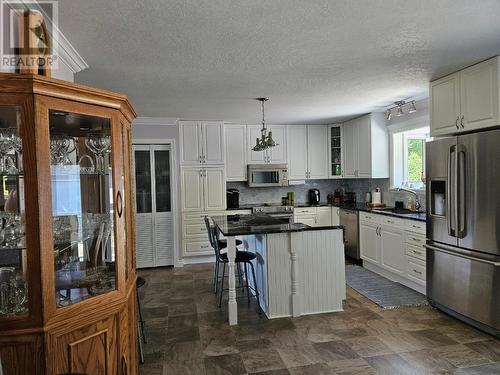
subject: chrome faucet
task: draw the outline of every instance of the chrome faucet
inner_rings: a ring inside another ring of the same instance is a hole
[[[413,190],[401,187],[400,187],[396,190],[400,191],[404,191],[413,194],[415,197],[415,210],[418,211],[420,210],[421,206],[417,192],[416,192]]]

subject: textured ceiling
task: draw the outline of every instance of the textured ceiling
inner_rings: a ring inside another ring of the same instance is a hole
[[[429,80],[500,53],[500,0],[420,0],[414,1],[390,0],[322,0],[141,0],[104,1],[100,0],[60,0],[59,5],[59,20],[62,31],[90,65],[90,69],[77,74],[76,81],[127,93],[141,116],[177,117],[187,119],[220,119],[232,121],[258,122],[260,118],[260,104],[251,98],[267,96],[271,99],[266,108],[268,121],[274,123],[327,123],[385,107],[395,100],[410,97],[426,97]]]

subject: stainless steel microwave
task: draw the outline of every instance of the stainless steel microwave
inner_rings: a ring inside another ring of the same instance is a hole
[[[262,187],[285,186],[289,186],[288,179],[288,168],[287,164],[248,164],[248,187]]]

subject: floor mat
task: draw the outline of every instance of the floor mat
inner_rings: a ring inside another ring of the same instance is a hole
[[[395,282],[357,265],[346,265],[346,282],[349,286],[375,303],[380,306],[387,309],[396,308],[403,306],[421,306],[428,305],[426,296],[399,283]]]

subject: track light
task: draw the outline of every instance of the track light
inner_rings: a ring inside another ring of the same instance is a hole
[[[396,111],[395,115],[398,117],[405,115],[404,107],[408,105],[408,111],[405,113],[411,114],[409,113],[414,113],[417,111],[414,100],[409,103],[405,103],[407,102],[403,100],[399,101],[394,102],[395,106],[390,108],[385,111],[385,117],[387,121],[391,120],[393,114],[393,110],[396,109]]]

